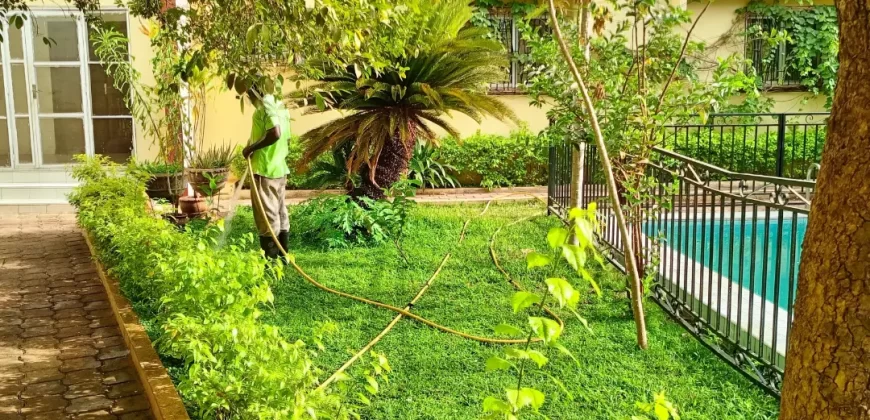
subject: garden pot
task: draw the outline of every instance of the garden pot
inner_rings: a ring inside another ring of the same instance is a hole
[[[454,174],[459,184],[463,186],[479,186],[482,180],[482,176],[476,172],[464,170]]]
[[[165,213],[162,217],[166,220],[176,225],[176,226],[183,227],[189,220],[188,215],[183,213]]]
[[[176,173],[174,174],[155,174],[146,182],[146,194],[152,199],[165,199],[173,203],[183,190],[183,173]]]
[[[200,196],[184,196],[179,198],[179,210],[191,218],[200,216],[204,214],[208,211],[208,206],[204,197]]]
[[[186,169],[187,181],[191,185],[198,195],[205,196],[212,196],[218,194],[224,187],[227,183],[229,172],[229,168],[214,168],[210,169]],[[213,189],[210,185],[210,177],[216,183]]]

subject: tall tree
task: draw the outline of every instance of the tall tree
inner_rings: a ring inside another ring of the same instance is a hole
[[[793,332],[790,339],[781,406],[781,419],[870,419],[870,198],[870,86],[867,82],[870,78],[870,0],[836,0],[840,27],[839,76],[825,145],[800,266]]]

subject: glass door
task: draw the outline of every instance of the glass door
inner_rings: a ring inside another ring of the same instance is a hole
[[[30,53],[31,57],[31,121],[35,121],[31,129],[37,158],[35,164],[39,166],[64,165],[72,162],[74,155],[88,153],[86,140],[84,119],[86,111],[84,87],[87,76],[82,65],[81,41],[84,36],[84,21],[80,16],[44,15],[28,20]]]
[[[94,56],[88,37],[87,24],[81,15],[64,12],[39,11],[30,15],[21,28],[3,23],[6,41],[0,47],[2,54],[0,89],[3,95],[0,99],[0,168],[22,168],[61,167],[72,162],[74,154],[106,154],[116,161],[123,162],[131,155],[133,146],[133,121],[124,104],[124,97],[128,92],[119,92]],[[126,35],[127,31],[126,12],[118,11],[105,13],[107,22]]]

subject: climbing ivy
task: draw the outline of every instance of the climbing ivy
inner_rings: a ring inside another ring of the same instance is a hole
[[[785,44],[788,56],[785,61],[786,73],[799,75],[801,85],[806,88],[815,95],[821,94],[827,96],[829,108],[837,80],[839,42],[836,10],[834,6],[794,7],[778,3],[768,4],[758,0],[753,0],[744,8],[737,11],[740,16],[752,15],[771,19],[775,24],[766,34],[757,26],[747,28],[747,36],[759,36],[768,41],[768,45]],[[776,48],[768,48],[766,61],[776,52]]]

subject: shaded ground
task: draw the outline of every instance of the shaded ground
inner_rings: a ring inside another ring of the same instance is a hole
[[[21,215],[0,220],[0,420],[25,419],[151,419],[148,402],[144,396],[102,285],[95,270],[86,244],[75,224],[74,215]]]
[[[526,384],[543,390],[548,398],[541,412],[552,419],[614,419],[639,414],[634,402],[651,400],[654,392],[664,391],[686,419],[776,419],[778,402],[764,393],[695,340],[651,302],[647,306],[650,348],[641,352],[634,344],[634,324],[619,278],[609,270],[600,270],[596,275],[604,290],[602,299],[587,296],[579,311],[591,322],[592,334],[563,314],[569,325],[562,341],[578,358],[581,366],[554,352],[547,353],[552,362],[545,371],[533,373]],[[410,224],[405,246],[411,261],[406,265],[399,260],[393,245],[330,251],[305,246],[295,237],[291,246],[301,266],[326,285],[403,307],[433,271],[448,250],[454,255],[432,287],[413,311],[455,329],[491,336],[493,326],[506,322],[522,326],[523,319],[512,314],[509,301],[513,291],[491,262],[488,250],[489,238],[498,227],[525,216],[545,213],[541,204],[494,204],[485,217],[472,221],[464,244],[455,246],[463,221],[481,211],[482,204],[418,207]],[[490,355],[503,353],[501,347],[472,342],[404,320],[374,350],[385,353],[394,369],[389,381],[361,414],[368,419],[479,419],[483,399],[515,385],[515,378],[505,373],[485,373],[485,361]],[[290,336],[308,341],[316,325],[329,320],[338,324],[338,331],[325,339],[326,349],[315,361],[327,376],[386,326],[394,314],[320,291],[306,283],[291,269],[283,281],[275,286],[276,310],[266,316]],[[503,230],[495,247],[506,270],[528,287],[534,282],[525,267],[524,254],[532,249],[544,250],[546,230],[558,222],[542,217]],[[233,225],[233,236],[253,232],[250,209],[241,209]],[[543,372],[562,380],[571,395],[564,394]],[[580,287],[580,279],[569,278]]]

